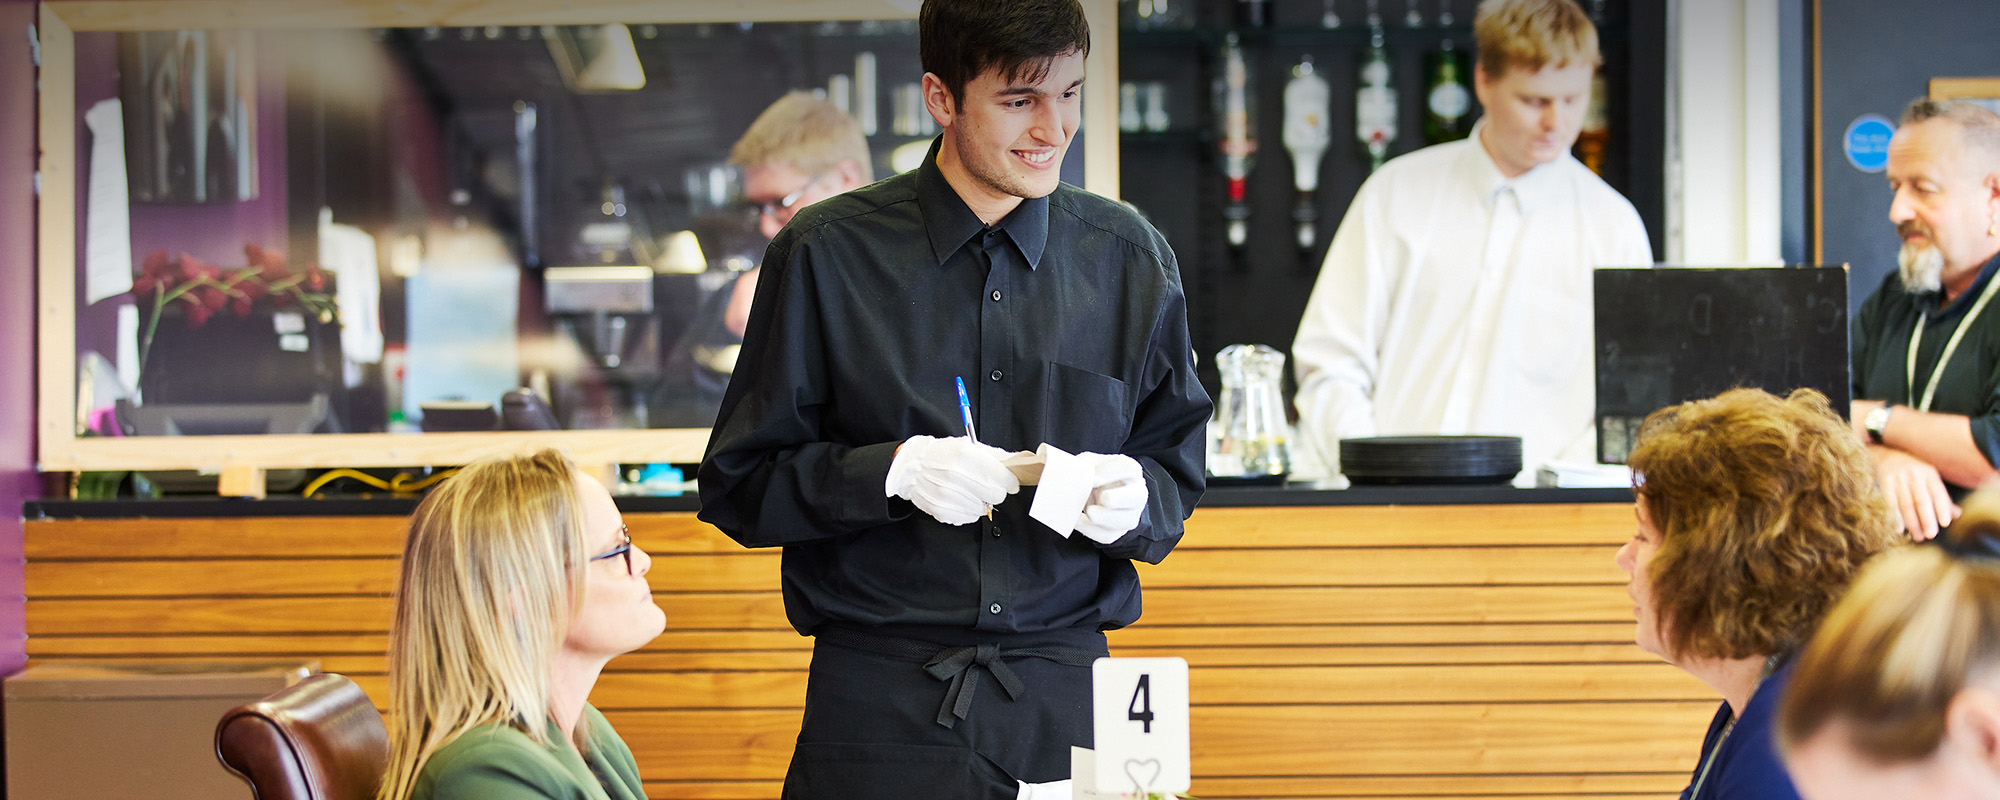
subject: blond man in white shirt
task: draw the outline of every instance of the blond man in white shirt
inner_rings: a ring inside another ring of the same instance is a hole
[[[1521,436],[1525,468],[1515,483],[1531,486],[1535,467],[1552,460],[1593,460],[1592,268],[1649,265],[1653,258],[1641,220],[1629,202],[1569,155],[1588,103],[1592,76],[1600,61],[1596,31],[1574,0],[1486,0],[1475,16],[1475,91],[1486,112],[1468,139],[1422,149],[1390,161],[1362,185],[1336,233],[1293,346],[1300,420],[1294,475],[1309,476],[1337,473],[1339,439],[1380,435],[1473,434]]]

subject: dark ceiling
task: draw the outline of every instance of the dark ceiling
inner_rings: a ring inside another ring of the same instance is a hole
[[[825,87],[833,74],[853,74],[857,53],[873,52],[877,61],[879,133],[870,139],[880,165],[890,149],[910,140],[889,134],[892,89],[920,78],[914,22],[807,24],[630,26],[632,40],[648,80],[642,90],[608,93],[577,93],[566,87],[545,38],[556,31],[526,27],[405,29],[381,32],[384,42],[410,59],[463,146],[475,152],[455,154],[454,163],[479,164],[478,174],[453,177],[499,202],[515,202],[515,110],[517,103],[534,103],[541,140],[537,145],[545,263],[560,263],[582,220],[599,205],[604,185],[616,183],[656,235],[672,230],[721,226],[720,214],[691,198],[688,176],[725,162],[732,143],[766,105],[791,89]]]

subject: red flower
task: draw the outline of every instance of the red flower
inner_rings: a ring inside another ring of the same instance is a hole
[[[183,252],[180,257],[183,271],[189,280],[204,279],[220,281],[221,271],[218,267],[201,262],[191,255]]]
[[[213,286],[201,286],[193,290],[190,294],[198,305],[206,308],[212,312],[221,309],[227,302],[229,298],[221,289]]]
[[[173,282],[167,274],[169,260],[165,250],[156,250],[149,254],[142,263],[140,273],[134,278],[134,292],[141,294],[150,293],[164,284]]]
[[[213,310],[197,302],[192,304],[186,312],[186,317],[190,327],[202,327],[213,314]]]
[[[246,263],[268,281],[276,281],[289,277],[290,272],[286,257],[281,254],[252,243],[245,246]]]

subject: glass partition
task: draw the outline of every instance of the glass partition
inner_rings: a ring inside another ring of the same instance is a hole
[[[849,111],[867,132],[876,178],[911,167],[936,133],[915,89],[921,76],[912,4],[879,1],[771,4],[757,13],[796,12],[810,21],[631,18],[629,3],[569,3],[559,12],[506,3],[458,17],[430,19],[354,1],[311,11],[243,11],[218,19],[207,4],[45,3],[43,101],[43,469],[445,464],[534,437],[599,461],[696,461],[733,362],[736,336],[723,322],[725,301],[765,246],[727,160],[730,146],[764,107],[789,90],[810,90]],[[1116,55],[1110,0],[1091,3],[1095,37],[1084,127],[1107,130]],[[1115,135],[1074,148],[1064,177],[1109,195],[1116,184]],[[554,430],[535,434],[440,433],[501,430]]]

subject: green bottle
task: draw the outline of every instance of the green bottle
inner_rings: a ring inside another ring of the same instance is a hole
[[[1360,84],[1356,90],[1356,137],[1373,170],[1383,165],[1397,136],[1397,100],[1382,30],[1379,25],[1371,25],[1370,45],[1364,52],[1359,74]]]
[[[1468,53],[1456,49],[1450,39],[1444,39],[1440,48],[1427,54],[1425,59],[1424,124],[1426,140],[1432,144],[1463,139],[1469,134],[1472,121],[1473,94],[1467,80],[1470,72]]]

